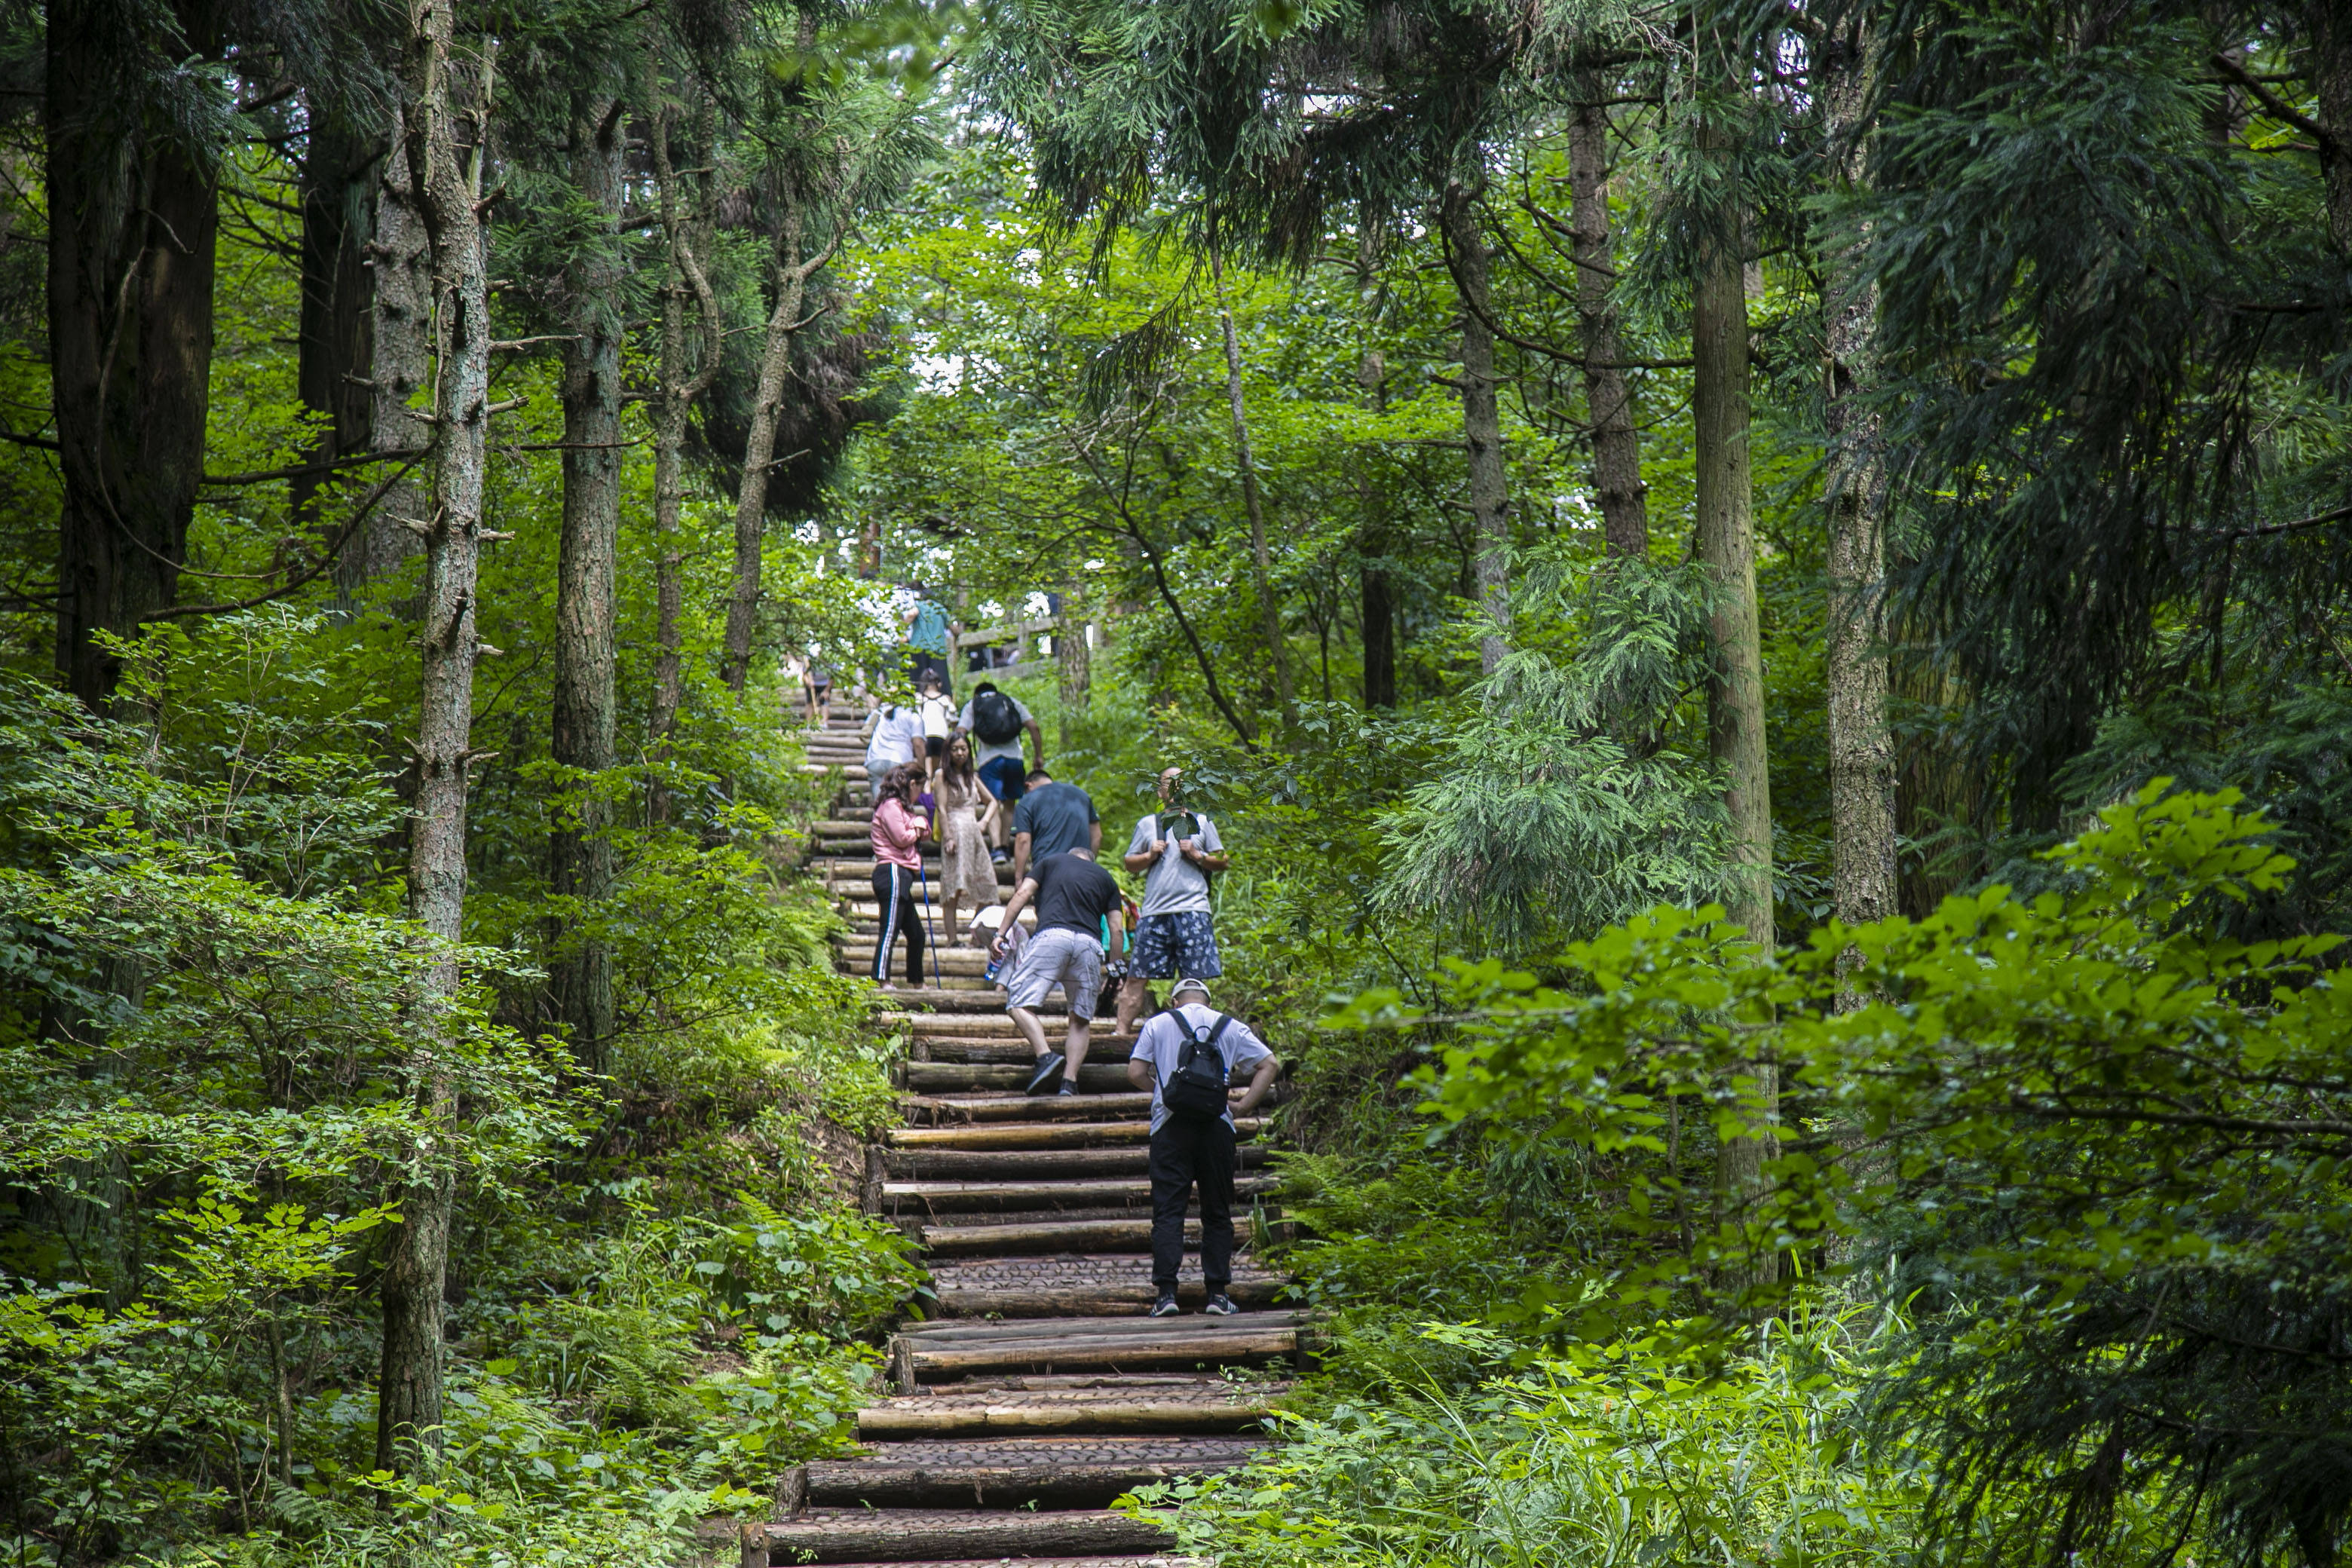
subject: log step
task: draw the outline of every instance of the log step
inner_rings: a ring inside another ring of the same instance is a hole
[[[937,1310],[950,1317],[1016,1320],[1084,1314],[1143,1313],[1156,1299],[1156,1288],[1147,1280],[1141,1283],[1023,1287],[981,1287],[937,1289]],[[1228,1294],[1245,1309],[1272,1307],[1287,1289],[1286,1280],[1271,1276],[1256,1279],[1242,1277],[1238,1269]],[[1187,1312],[1198,1312],[1206,1296],[1195,1267],[1193,1279],[1179,1282],[1178,1300]]]
[[[908,992],[895,985],[878,988],[885,1000],[902,1004],[898,1011],[885,1013],[879,1021],[889,1026],[907,1021],[906,1005],[910,1004],[925,1009],[912,1016],[935,1023],[943,1021],[955,1023],[955,1032],[994,1033],[1014,1029],[1002,998],[941,998],[932,992]],[[1058,992],[1035,1010],[1041,1013],[1053,1013],[1064,1010]],[[979,1018],[953,1016],[957,1015],[981,1015]],[[995,1027],[982,1019],[992,1019]]]
[[[1149,1122],[1143,1120],[1057,1125],[981,1125],[892,1129],[886,1134],[893,1150],[1059,1150],[1148,1142]],[[1263,1126],[1262,1117],[1236,1118],[1236,1133],[1244,1139],[1255,1135]]]
[[[948,1384],[979,1373],[1015,1371],[1036,1372],[1173,1370],[1252,1364],[1294,1356],[1299,1349],[1296,1330],[1281,1329],[1221,1333],[1137,1334],[1129,1336],[1077,1336],[1066,1340],[993,1340],[939,1345],[910,1344],[903,1361],[908,1374],[919,1385]],[[1138,1326],[1150,1320],[1130,1319]]]
[[[1148,1207],[1152,1198],[1150,1179],[1102,1179],[1025,1181],[928,1180],[886,1181],[880,1188],[885,1212],[971,1213],[983,1211],[1091,1207]],[[1270,1177],[1237,1177],[1234,1185],[1236,1201],[1272,1190],[1276,1184]]]
[[[1130,1089],[1124,1093],[1089,1093],[1073,1096],[979,1094],[961,1096],[908,1095],[901,1101],[910,1116],[919,1116],[940,1124],[989,1123],[999,1124],[1034,1121],[1087,1122],[1099,1116],[1131,1117],[1150,1110],[1150,1095]]]
[[[884,1167],[890,1176],[914,1180],[958,1180],[1076,1179],[1145,1174],[1150,1151],[1139,1142],[1125,1147],[964,1151],[953,1149],[890,1149],[884,1151]],[[1245,1169],[1264,1166],[1268,1153],[1262,1144],[1244,1143],[1235,1151],[1240,1165]]]
[[[1028,1510],[813,1508],[786,1521],[746,1528],[745,1561],[772,1563],[903,1563],[921,1559],[997,1559],[1046,1555],[1076,1556],[1152,1552],[1172,1544],[1173,1538],[1162,1526],[1107,1510]],[[753,1555],[764,1545],[765,1559]]]
[[[932,1392],[895,1398],[857,1413],[860,1440],[874,1441],[971,1435],[1013,1436],[1055,1433],[1126,1433],[1162,1435],[1234,1434],[1258,1431],[1288,1384],[1274,1381],[1228,1385],[1220,1380],[1170,1380],[1170,1386],[1107,1386],[1067,1388],[992,1388],[967,1392]]]
[[[919,1226],[917,1238],[927,1250],[938,1257],[1005,1256],[1073,1251],[1150,1252],[1151,1224],[1148,1215],[1132,1218],[1086,1219],[1002,1225]],[[1184,1227],[1187,1246],[1197,1246],[1201,1236],[1200,1221],[1189,1217]]]
[[[916,1441],[879,1446],[870,1457],[855,1460],[814,1462],[805,1467],[804,1499],[814,1506],[1054,1508],[1102,1508],[1135,1487],[1239,1467],[1255,1458],[1265,1446],[1255,1438],[1213,1436],[1183,1438],[1044,1437],[1001,1441]]]
[[[1268,1331],[1299,1328],[1303,1315],[1296,1309],[1289,1309],[1229,1317],[1184,1317],[1153,1320],[1132,1316],[1076,1316],[1016,1323],[930,1321],[908,1325],[894,1337],[922,1345],[961,1344],[1058,1337],[1124,1338],[1147,1329],[1170,1335],[1214,1336],[1239,1326]]]
[[[927,940],[923,968],[929,976],[936,961],[937,972],[951,977],[982,977],[989,959],[981,950],[950,946],[933,948]],[[870,969],[877,944],[876,937],[854,935],[832,939],[836,958],[856,964],[860,970]],[[903,973],[905,949],[903,942],[894,942],[893,969]]]
[[[1018,1091],[1024,1089],[1034,1068],[1024,1065],[982,1065],[914,1061],[906,1064],[905,1087],[917,1093]],[[1077,1081],[1081,1090],[1106,1095],[1130,1089],[1123,1061],[1099,1064],[1090,1059],[1081,1067]]]

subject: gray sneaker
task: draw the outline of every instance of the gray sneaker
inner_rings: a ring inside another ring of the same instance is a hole
[[[1037,1059],[1036,1068],[1027,1086],[1026,1092],[1032,1095],[1049,1092],[1051,1085],[1061,1074],[1065,1059],[1061,1053],[1050,1052]]]
[[[1171,1292],[1160,1294],[1147,1314],[1150,1318],[1161,1318],[1181,1315],[1181,1309],[1175,1295]]]
[[[1209,1296],[1203,1309],[1205,1315],[1235,1315],[1241,1310],[1226,1293],[1219,1292]]]

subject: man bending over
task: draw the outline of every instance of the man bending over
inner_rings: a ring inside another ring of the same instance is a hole
[[[1108,873],[1094,862],[1091,851],[1079,847],[1047,858],[1029,869],[1003,913],[999,933],[1015,931],[1021,911],[1034,901],[1038,922],[1008,981],[1008,1012],[1031,1047],[1037,1064],[1027,1092],[1074,1094],[1089,1044],[1091,1021],[1104,976],[1104,925],[1114,948],[1123,945],[1124,927],[1119,890]],[[1050,1051],[1036,1009],[1055,984],[1061,985],[1068,1004],[1068,1024],[1064,1054]],[[1002,933],[992,942],[992,954],[1002,960],[1009,943]]]

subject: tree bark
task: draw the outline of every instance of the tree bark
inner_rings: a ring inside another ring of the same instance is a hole
[[[1725,901],[1730,918],[1765,949],[1774,942],[1771,879],[1771,824],[1754,548],[1749,441],[1749,355],[1739,200],[1734,194],[1710,217],[1699,245],[1693,286],[1694,420],[1696,453],[1696,556],[1715,580],[1708,696],[1710,758],[1724,778],[1730,859]],[[1718,1220],[1733,1215],[1759,1190],[1770,1144],[1768,1136],[1736,1136],[1723,1141],[1717,1171]],[[1769,1120],[1777,1109],[1777,1079],[1771,1063],[1753,1064],[1759,1110]],[[1723,187],[1732,189],[1736,174],[1727,144],[1710,130],[1702,130],[1702,150],[1720,162]],[[1751,1260],[1750,1279],[1770,1279],[1773,1259]]]
[[[1065,754],[1075,748],[1075,726],[1087,710],[1091,683],[1091,650],[1087,640],[1087,625],[1076,584],[1066,584],[1063,594],[1063,612],[1054,635],[1059,702],[1058,750]]]
[[[682,700],[682,550],[683,453],[690,405],[710,386],[720,367],[722,325],[717,302],[699,261],[701,204],[687,211],[670,154],[667,110],[660,101],[661,84],[656,68],[648,85],[653,99],[643,131],[655,167],[656,192],[668,260],[663,297],[658,384],[655,410],[655,523],[656,544],[656,655],[653,707],[648,728],[656,765],[667,760]],[[689,292],[697,302],[702,336],[700,365],[689,373],[686,306]],[[656,823],[668,821],[671,797],[658,778],[650,792],[650,815]],[[712,101],[698,90],[701,111],[700,144],[707,149],[712,141]]]
[[[573,251],[563,281],[569,340],[563,346],[560,395],[563,415],[562,530],[558,567],[551,756],[565,773],[551,836],[550,884],[553,895],[589,914],[610,891],[615,872],[609,819],[598,776],[614,766],[616,569],[620,511],[621,321],[616,309],[625,279],[618,238],[623,190],[622,102],[592,95],[575,104],[570,135],[572,184],[599,216],[598,233]],[[600,939],[577,935],[560,918],[552,923],[549,972],[557,1015],[568,1027],[572,1058],[584,1074],[609,1073],[614,1006],[610,947]]]
[[[1884,622],[1885,466],[1881,422],[1868,400],[1874,384],[1875,289],[1861,277],[1856,255],[1831,241],[1821,247],[1825,267],[1828,585],[1827,694],[1835,914],[1851,924],[1881,920],[1897,911],[1894,748],[1887,710],[1889,674]],[[1868,69],[1866,50],[1852,37],[1830,42],[1818,74],[1834,184],[1850,189],[1862,180],[1862,138]],[[1858,1005],[1864,997],[1847,994],[1840,1006]]]
[[[372,286],[369,249],[374,236],[378,163],[383,150],[378,139],[333,118],[313,100],[312,124],[300,172],[300,294],[298,317],[298,393],[305,406],[326,421],[320,440],[310,449],[312,460],[330,460],[368,449],[373,426],[367,378],[373,351]],[[329,473],[298,476],[290,484],[291,510],[315,530],[317,494],[332,485]]]
[[[418,782],[409,875],[410,913],[446,948],[428,974],[420,1006],[433,1027],[462,984],[454,946],[462,937],[473,681],[477,655],[476,603],[489,408],[488,233],[479,201],[493,56],[485,52],[470,136],[460,136],[451,79],[455,0],[413,0],[403,84],[404,144],[431,258],[434,332],[429,428],[435,444],[430,516],[424,521],[425,582],[419,620],[423,676],[416,751]],[[377,1467],[404,1472],[415,1449],[439,1450],[444,1405],[444,1306],[456,1173],[436,1138],[425,1138],[407,1152],[408,1175],[381,1287],[383,1326],[377,1437]],[[428,1048],[417,1066],[418,1089],[428,1120],[447,1122],[458,1113],[454,1090]]]
[[[1234,438],[1236,462],[1252,542],[1254,584],[1259,605],[1261,633],[1272,658],[1279,708],[1286,727],[1297,722],[1296,697],[1281,621],[1280,605],[1274,594],[1262,499],[1249,436],[1238,338],[1231,306],[1224,290],[1220,246],[1211,243],[1208,257],[1223,334],[1227,374],[1226,387]]]
[[[1504,463],[1488,279],[1489,258],[1476,214],[1475,194],[1458,184],[1449,187],[1440,205],[1449,262],[1461,300],[1461,395],[1466,451],[1467,489],[1476,542],[1474,563],[1474,592],[1489,625],[1480,637],[1482,670],[1491,674],[1507,652],[1511,619],[1508,572],[1510,540],[1507,484]]]
[[[411,176],[404,105],[394,106],[390,139],[373,205],[375,230],[366,248],[372,288],[368,381],[371,447],[379,453],[412,449],[426,437],[426,428],[409,416],[412,405],[432,373],[433,262],[418,191]],[[350,541],[337,567],[337,585],[347,596],[366,584],[390,578],[425,549],[423,539],[408,523],[429,510],[422,474],[399,480]]]
[[[2317,122],[2327,133],[2322,144],[2321,162],[2330,239],[2339,257],[2352,261],[2352,19],[2339,0],[2309,0],[2305,10],[2305,39],[2311,53],[2309,78],[2317,102]]]
[[[809,277],[831,256],[830,245],[813,258],[803,259],[805,211],[797,197],[788,205],[777,240],[772,272],[774,304],[767,326],[739,492],[734,531],[734,574],[725,623],[722,680],[740,696],[747,680],[760,595],[765,504],[771,474],[777,462],[774,447],[785,384],[791,370],[793,342]]]
[[[126,47],[119,9],[102,0],[61,0],[46,14],[46,187],[50,196],[47,309],[58,456],[62,479],[57,661],[71,692],[97,710],[110,702],[121,660],[100,644],[99,634],[132,635],[144,616],[173,605],[202,474],[213,342],[217,202],[215,174],[131,110],[127,127],[121,54]],[[182,0],[171,8],[181,35],[173,47],[209,58],[216,52],[210,5]]]
[[[1615,282],[1608,185],[1610,121],[1601,74],[1588,70],[1577,73],[1573,88],[1575,104],[1570,124],[1572,252],[1575,265],[1582,369],[1591,423],[1595,490],[1601,508],[1606,547],[1612,556],[1647,559],[1648,542],[1645,495],[1631,391],[1624,373],[1620,319],[1612,290]]]

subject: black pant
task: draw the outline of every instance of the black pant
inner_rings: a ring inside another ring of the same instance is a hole
[[[887,984],[890,954],[894,942],[902,932],[906,940],[908,984],[920,986],[923,977],[924,927],[921,911],[916,906],[917,873],[909,868],[884,862],[877,864],[873,876],[873,886],[882,922],[877,937],[872,977],[877,984]]]
[[[1162,1293],[1175,1290],[1183,1250],[1183,1226],[1191,1193],[1197,1182],[1202,1210],[1203,1279],[1209,1294],[1226,1292],[1231,1281],[1231,1261],[1234,1235],[1232,1215],[1236,1159],[1234,1131],[1222,1119],[1198,1119],[1171,1114],[1150,1138],[1150,1168],[1153,1203],[1152,1247],[1154,1283]]]

